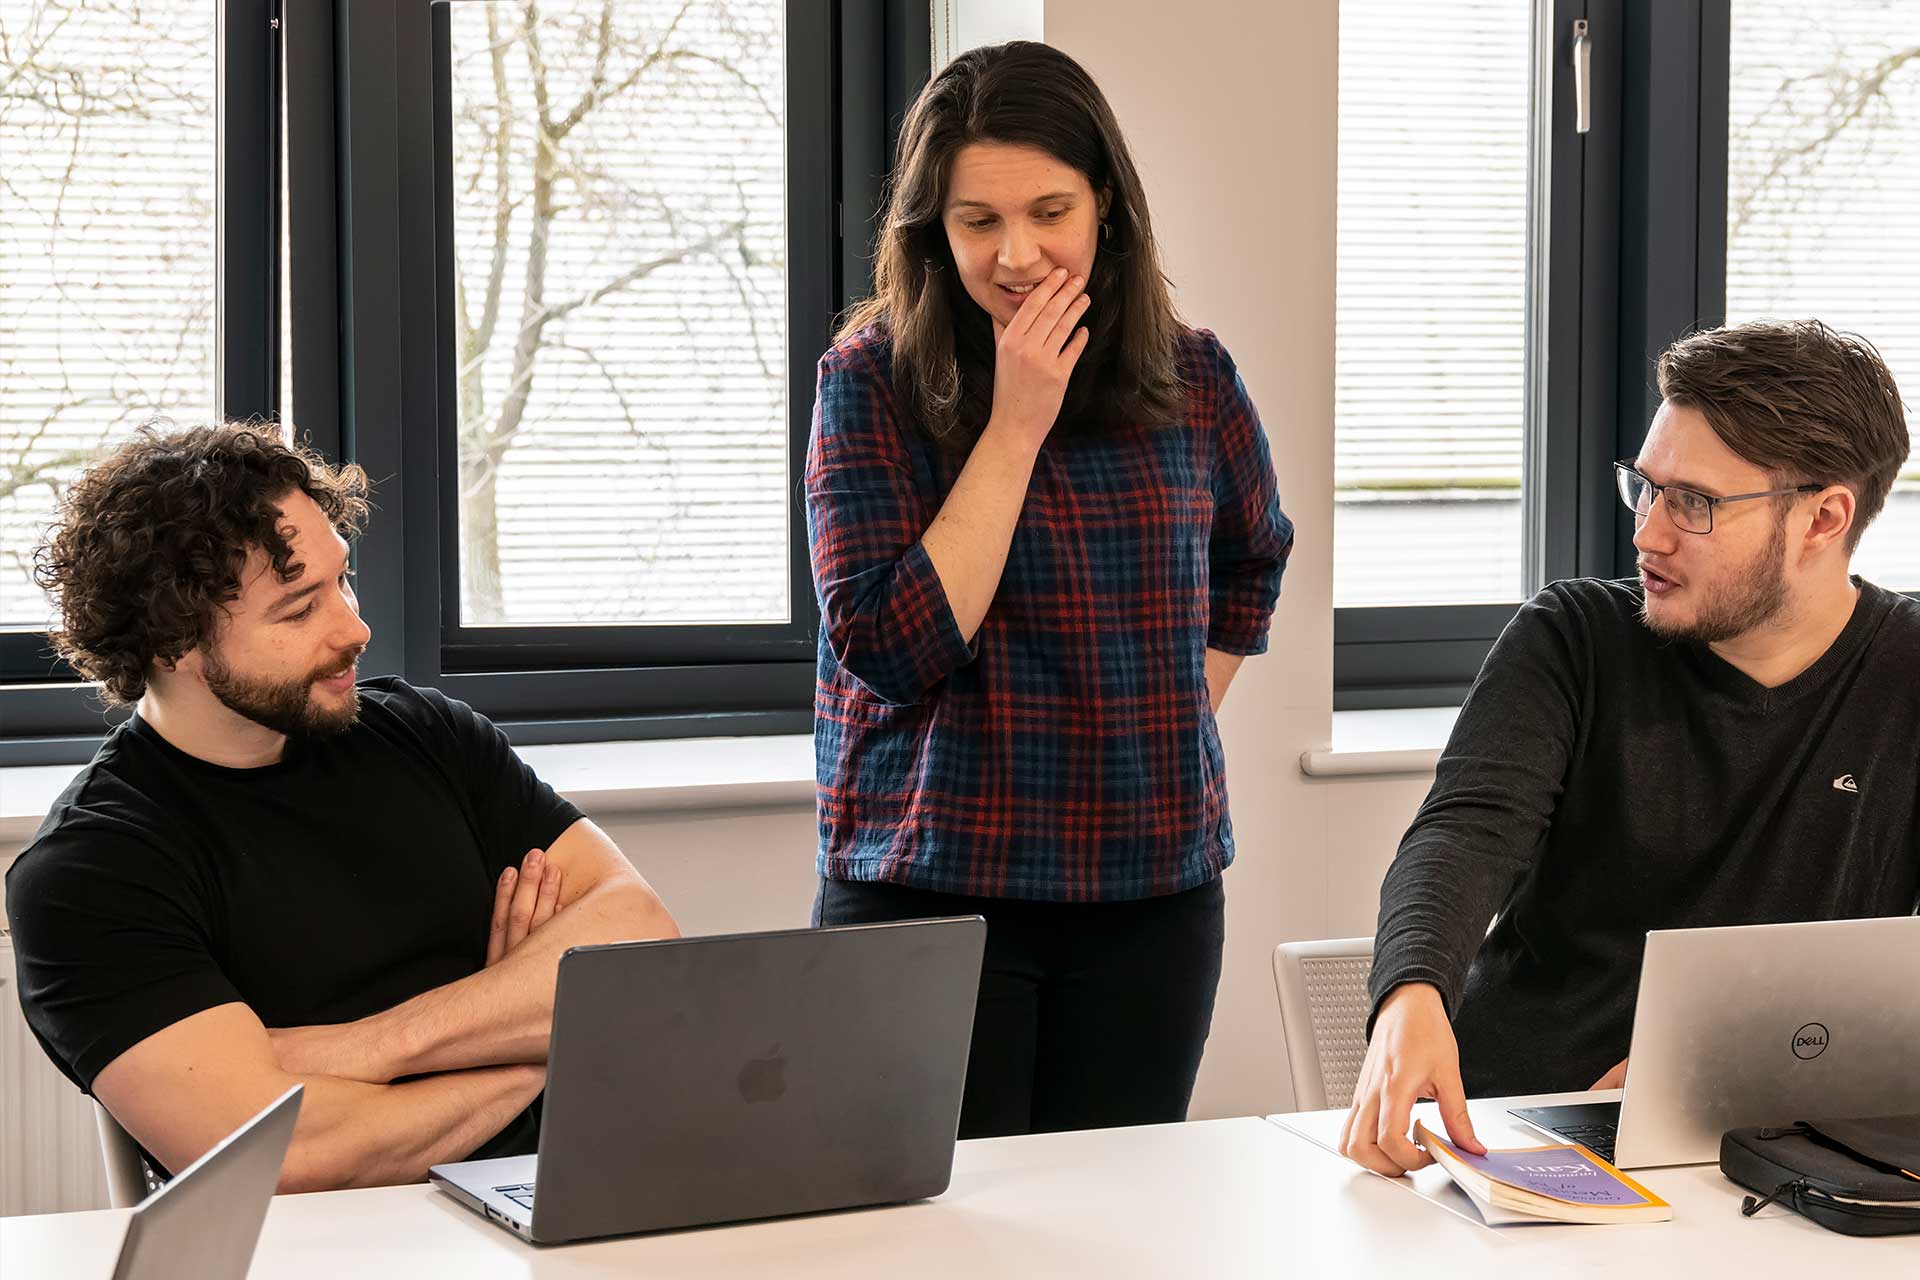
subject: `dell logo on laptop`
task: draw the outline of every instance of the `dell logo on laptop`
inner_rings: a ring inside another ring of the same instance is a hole
[[[1792,1050],[1797,1057],[1807,1061],[1817,1057],[1827,1048],[1829,1032],[1826,1026],[1814,1021],[1803,1026],[1794,1034],[1792,1041]]]

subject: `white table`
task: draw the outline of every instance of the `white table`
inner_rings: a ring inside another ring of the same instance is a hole
[[[1488,1228],[1482,1224],[1470,1201],[1437,1166],[1395,1181],[1373,1174],[1333,1154],[1345,1114],[1342,1110],[1268,1116],[1277,1127],[1309,1142],[1335,1167],[1324,1175],[1345,1184],[1356,1196],[1368,1183],[1399,1192],[1411,1208],[1467,1223],[1482,1239],[1457,1258],[1477,1257],[1472,1269],[1484,1276],[1601,1275],[1620,1278],[1680,1276],[1693,1280],[1783,1276],[1817,1276],[1867,1280],[1920,1277],[1920,1235],[1864,1240],[1828,1232],[1783,1207],[1771,1206],[1752,1219],[1740,1217],[1740,1203],[1748,1192],[1725,1178],[1714,1164],[1632,1170],[1631,1176],[1671,1204],[1675,1215],[1670,1222],[1600,1226],[1549,1224]],[[1475,1100],[1468,1104],[1477,1137],[1488,1147],[1541,1145],[1553,1140],[1506,1114],[1511,1107],[1619,1100],[1619,1090]],[[1413,1114],[1443,1132],[1436,1105],[1423,1102]]]
[[[267,1280],[463,1277],[473,1280],[617,1276],[911,1276],[918,1280],[989,1277],[1386,1276],[1528,1277],[1599,1274],[1658,1277],[1689,1271],[1688,1280],[1782,1274],[1774,1264],[1819,1267],[1806,1273],[1863,1280],[1920,1274],[1920,1239],[1855,1243],[1787,1217],[1741,1220],[1737,1193],[1710,1185],[1718,1173],[1688,1171],[1651,1183],[1677,1206],[1675,1223],[1601,1228],[1533,1227],[1494,1232],[1423,1201],[1403,1185],[1371,1175],[1271,1122],[1253,1118],[960,1143],[951,1190],[921,1204],[536,1250],[423,1186],[280,1197],[269,1213],[252,1275]],[[0,1220],[0,1278],[107,1279],[124,1229],[125,1210]]]

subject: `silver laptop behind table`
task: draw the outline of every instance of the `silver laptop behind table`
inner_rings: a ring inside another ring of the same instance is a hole
[[[1920,1111],[1920,917],[1891,918],[1649,932],[1633,1027],[1627,1080],[1621,1102],[1515,1109],[1511,1114],[1551,1134],[1592,1145],[1622,1168],[1717,1162],[1721,1135],[1728,1129],[1816,1118],[1884,1115]]]
[[[119,1256],[113,1280],[242,1280],[248,1273],[263,1221],[277,1185],[300,1108],[303,1086],[296,1085],[134,1208]]]
[[[946,1190],[950,1175],[986,931],[984,919],[970,917],[573,948],[559,961],[539,1155],[464,1162],[432,1168],[433,1182],[465,1206],[537,1244],[928,1198]]]

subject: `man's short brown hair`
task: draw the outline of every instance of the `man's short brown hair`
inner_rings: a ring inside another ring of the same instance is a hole
[[[1658,387],[1665,401],[1701,412],[1720,439],[1737,455],[1770,471],[1781,486],[1805,483],[1846,485],[1855,495],[1855,514],[1847,545],[1850,552],[1881,509],[1910,449],[1903,405],[1892,374],[1872,344],[1860,336],[1836,332],[1816,319],[1790,322],[1754,322],[1695,333],[1675,341],[1658,360]]]
[[[35,578],[59,608],[60,621],[50,637],[57,652],[84,675],[100,681],[108,701],[131,704],[144,693],[151,662],[176,660],[212,636],[217,612],[240,594],[242,572],[251,549],[261,548],[278,576],[287,581],[302,572],[282,531],[281,501],[297,489],[310,497],[344,538],[356,537],[368,515],[366,478],[359,466],[331,467],[311,449],[281,440],[275,426],[230,423],[175,431],[161,420],[142,427],[136,437],[96,462],[63,491],[57,520],[35,554]]]

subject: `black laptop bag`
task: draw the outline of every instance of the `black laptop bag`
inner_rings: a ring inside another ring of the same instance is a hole
[[[1719,1165],[1726,1178],[1760,1195],[1744,1197],[1741,1213],[1750,1217],[1774,1202],[1789,1207],[1824,1228],[1849,1235],[1872,1237],[1920,1232],[1920,1172],[1920,1114],[1874,1118],[1806,1121],[1783,1127],[1739,1128],[1723,1134]]]

